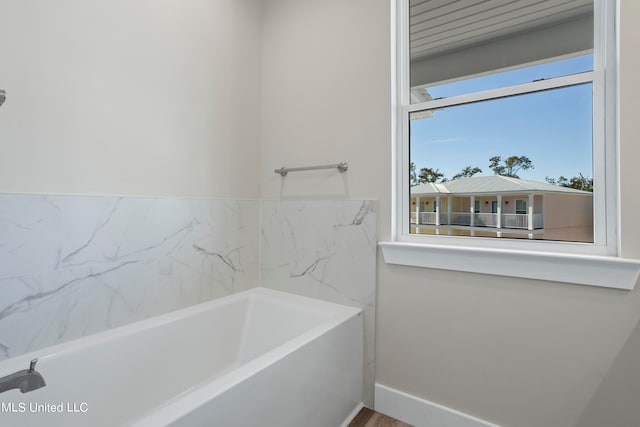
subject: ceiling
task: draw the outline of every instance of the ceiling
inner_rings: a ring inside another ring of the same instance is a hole
[[[593,0],[410,0],[410,38],[412,59],[420,58],[458,49],[490,40],[504,37],[553,24],[591,13],[593,9]]]

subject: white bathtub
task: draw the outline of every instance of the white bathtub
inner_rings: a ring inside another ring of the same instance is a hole
[[[30,359],[39,357],[37,368],[47,383],[46,387],[24,394],[14,390],[0,394],[0,426],[56,426],[125,426],[148,427],[154,426],[287,427],[338,427],[360,403],[362,383],[362,320],[359,309],[337,305],[261,288],[248,291],[11,359],[0,363],[0,377],[28,367]]]

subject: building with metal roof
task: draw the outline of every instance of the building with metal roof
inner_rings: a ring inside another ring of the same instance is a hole
[[[593,242],[593,193],[555,185],[548,183],[495,175],[465,178],[439,183],[426,183],[411,187],[410,191],[411,203],[411,224],[412,232],[426,234],[442,234],[469,235],[489,237],[508,237],[585,242]]]

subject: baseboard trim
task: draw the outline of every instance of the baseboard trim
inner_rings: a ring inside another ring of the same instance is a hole
[[[375,385],[375,402],[374,409],[379,412],[392,417],[416,427],[499,427],[498,425],[491,423],[450,408],[417,397],[377,383]]]
[[[355,407],[340,426],[341,427],[347,427],[359,412],[364,406],[364,403],[360,403],[355,406]]]

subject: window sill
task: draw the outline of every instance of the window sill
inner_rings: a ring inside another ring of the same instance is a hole
[[[498,249],[490,248],[465,247],[397,242],[379,242],[386,264],[392,264],[478,273],[552,281],[629,290],[634,288],[640,274],[640,260],[625,259],[611,256],[599,256]]]

